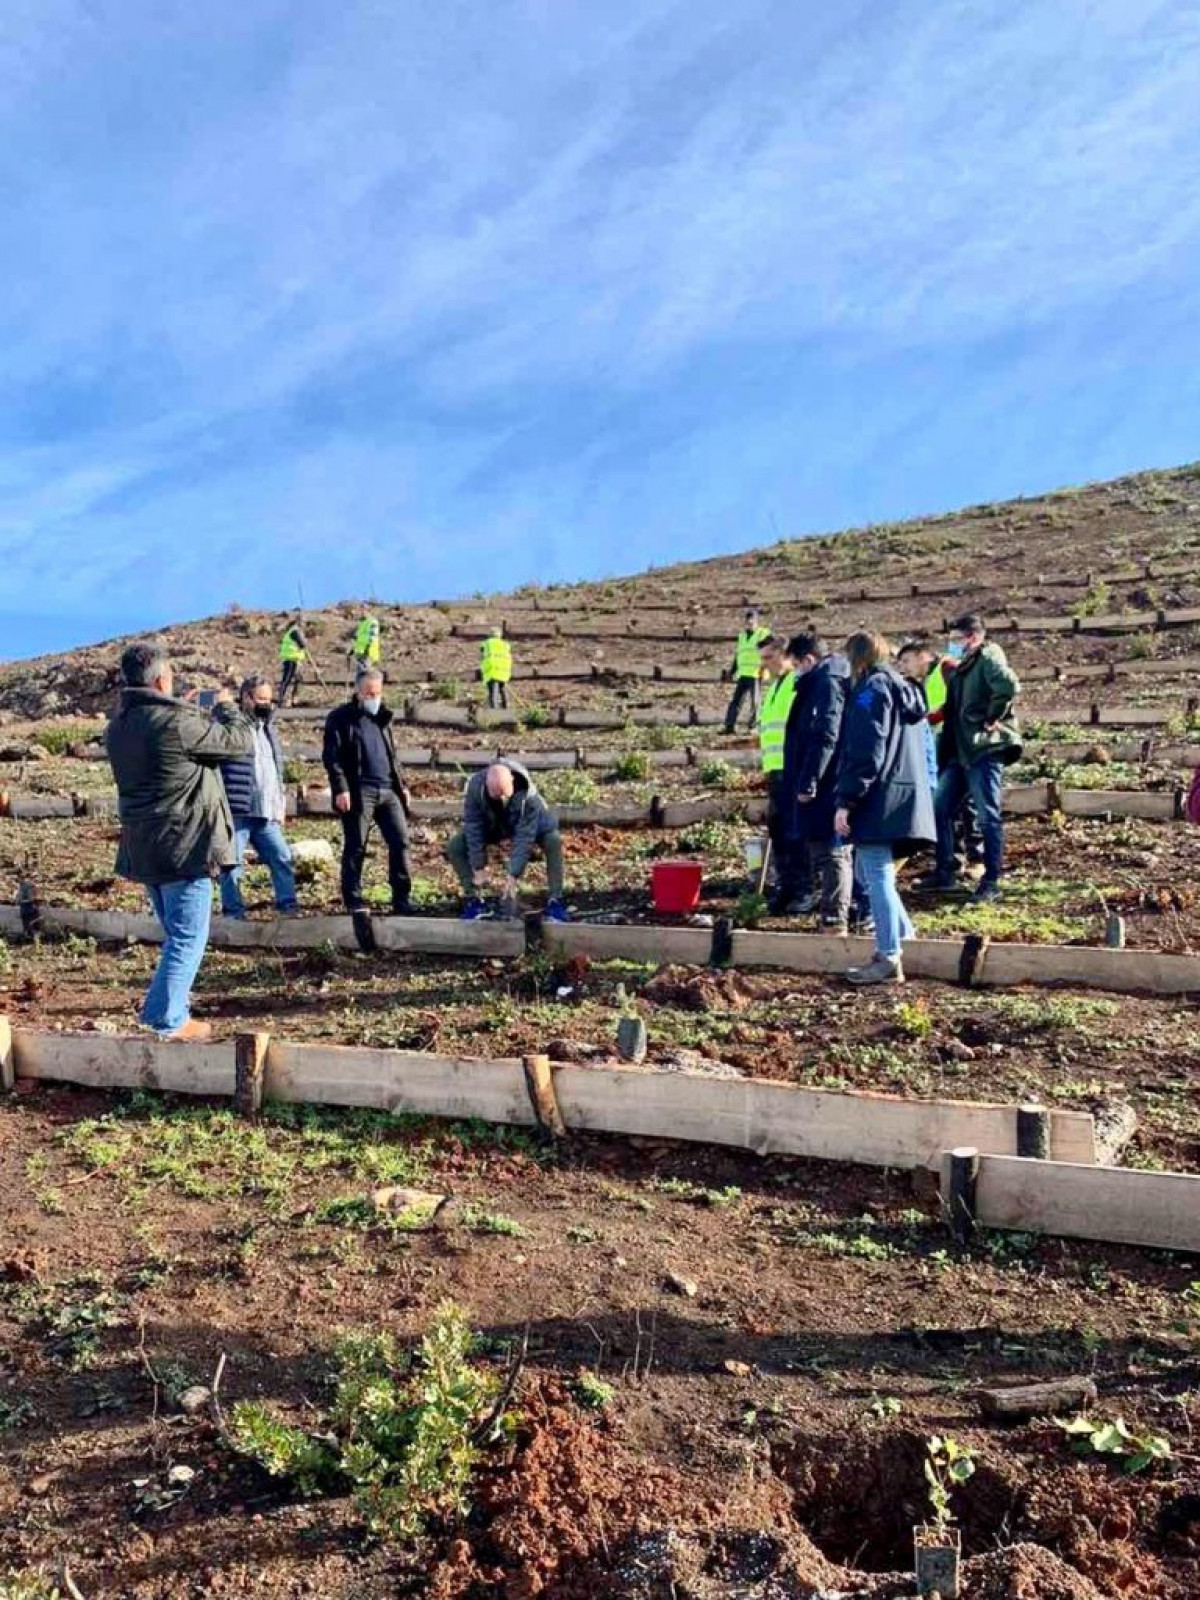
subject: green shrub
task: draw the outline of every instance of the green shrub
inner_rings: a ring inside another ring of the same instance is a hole
[[[0,1577],[0,1600],[64,1600],[63,1593],[54,1581],[42,1570],[11,1573]]]
[[[729,789],[737,786],[740,776],[737,768],[722,759],[714,759],[705,763],[700,769],[699,774],[700,782],[706,786],[723,789]]]
[[[646,753],[638,751],[630,751],[618,758],[613,769],[614,778],[618,781],[644,781],[649,777],[651,768],[649,759]]]
[[[599,796],[599,790],[595,778],[585,771],[565,770],[546,774],[539,786],[546,799],[556,804],[578,806],[595,805]]]
[[[432,699],[441,702],[456,702],[459,697],[461,687],[457,679],[447,679],[436,682],[430,686],[429,692]]]
[[[313,1433],[277,1420],[266,1407],[248,1402],[233,1407],[229,1434],[235,1447],[308,1497],[350,1488],[371,1532],[404,1542],[419,1539],[430,1519],[462,1518],[468,1510],[468,1489],[487,1431],[487,1411],[499,1392],[496,1377],[471,1363],[473,1339],[462,1311],[449,1301],[436,1309],[429,1330],[414,1355],[401,1353],[390,1334],[368,1331],[344,1335],[333,1351],[335,1390],[323,1431]],[[506,1419],[496,1418],[493,1431],[502,1432]]]
[[[71,746],[89,743],[99,738],[102,730],[99,724],[72,722],[41,729],[31,736],[31,743],[38,745],[54,756],[66,755]]]
[[[614,1401],[616,1392],[613,1386],[601,1379],[594,1373],[586,1371],[580,1373],[572,1386],[573,1394],[580,1405],[588,1409],[597,1410],[604,1410]]]
[[[519,720],[522,727],[528,730],[534,730],[544,728],[550,725],[552,721],[552,713],[545,707],[536,705],[525,708],[520,714]]]

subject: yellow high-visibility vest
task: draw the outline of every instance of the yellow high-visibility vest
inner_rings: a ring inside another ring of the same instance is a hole
[[[380,627],[377,619],[371,616],[364,616],[357,627],[354,639],[354,652],[358,659],[376,663],[380,660]]]
[[[759,647],[770,635],[770,629],[763,627],[750,630],[744,630],[737,636],[736,651],[736,670],[738,677],[759,677],[761,670]]]
[[[936,713],[944,707],[948,692],[948,682],[942,666],[942,661],[940,658],[933,666],[924,683],[925,696],[929,712]]]
[[[482,680],[485,684],[493,681],[503,683],[510,681],[512,674],[512,654],[510,642],[501,637],[489,637],[481,642],[481,670]]]
[[[784,747],[787,722],[796,692],[795,673],[789,669],[774,682],[766,694],[760,715],[759,738],[762,769],[767,773],[782,771],[784,766]]]
[[[279,660],[286,663],[290,661],[301,662],[306,660],[306,651],[300,644],[296,636],[296,631],[295,627],[289,627],[281,637],[279,648]]]

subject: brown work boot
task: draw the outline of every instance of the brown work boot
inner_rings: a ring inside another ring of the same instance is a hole
[[[213,1032],[213,1027],[211,1023],[192,1018],[191,1018],[173,1032],[165,1037],[172,1041],[191,1042],[207,1042],[211,1040]]]

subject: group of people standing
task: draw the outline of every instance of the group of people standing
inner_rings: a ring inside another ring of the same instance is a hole
[[[776,915],[817,916],[826,931],[875,933],[873,959],[846,974],[856,984],[903,982],[902,946],[915,930],[897,887],[896,863],[932,848],[936,864],[918,886],[947,893],[962,889],[979,856],[983,871],[972,893],[977,904],[998,899],[1003,865],[1003,768],[1020,757],[1022,745],[1014,705],[1021,688],[1000,647],[989,640],[982,617],[969,612],[954,620],[945,649],[927,639],[908,639],[896,651],[880,633],[856,632],[839,651],[828,651],[813,631],[786,638],[763,628],[752,611],[738,640],[737,684],[725,725],[733,732],[742,703],[758,701],[757,721],[762,763],[768,785],[768,826],[777,875],[770,908]],[[748,687],[749,645],[757,636],[753,691]]]
[[[139,1018],[161,1037],[196,1041],[211,1037],[211,1025],[191,1016],[191,993],[208,944],[216,878],[223,916],[239,921],[246,915],[240,887],[249,847],[269,871],[277,914],[287,916],[298,911],[296,875],[284,828],[286,806],[284,753],[274,718],[274,686],[260,673],[245,678],[237,695],[219,690],[210,708],[176,696],[174,670],[164,650],[151,643],[126,648],[121,661],[121,702],[107,729],[107,750],[119,793],[121,828],[116,871],[144,886],[163,932],[162,952]],[[342,826],[341,894],[352,914],[366,911],[362,880],[370,835],[377,829],[386,846],[392,915],[413,912],[408,789],[398,758],[381,669],[367,660],[357,667],[354,693],[326,719],[323,750],[333,809]],[[544,917],[565,922],[563,847],[557,818],[523,764],[507,757],[472,775],[464,790],[462,824],[445,849],[464,893],[463,919],[484,916],[489,854],[496,847],[506,854],[495,898],[513,912],[518,886],[535,853],[545,857],[549,892]]]

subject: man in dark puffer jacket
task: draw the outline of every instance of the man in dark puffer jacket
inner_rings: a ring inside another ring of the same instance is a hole
[[[282,829],[286,814],[283,751],[273,715],[273,686],[265,676],[256,673],[242,681],[238,703],[254,727],[254,745],[251,754],[223,764],[221,771],[233,821],[236,864],[220,876],[222,912],[227,917],[243,921],[245,908],[240,889],[246,848],[251,845],[271,875],[277,912],[284,915],[297,911],[296,885],[290,849]]]

